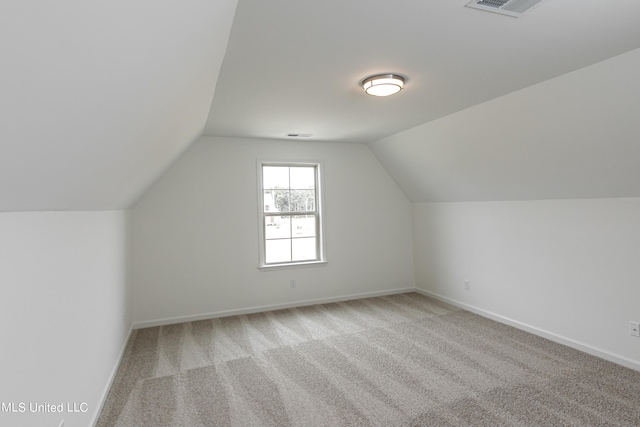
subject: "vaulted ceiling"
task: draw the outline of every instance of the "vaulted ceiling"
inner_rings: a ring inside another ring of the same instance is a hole
[[[517,19],[464,7],[468,0],[398,1],[363,0],[314,2],[306,0],[146,0],[99,3],[74,0],[55,2],[4,0],[0,8],[0,211],[121,209],[131,206],[193,141],[201,135],[282,139],[289,133],[310,133],[310,140],[368,143],[412,201],[494,200],[569,197],[615,197],[640,196],[630,181],[639,182],[640,128],[635,119],[640,108],[640,49],[640,2],[633,0],[606,2],[591,0],[547,0]],[[365,96],[358,83],[370,74],[393,72],[407,76],[406,89],[390,98]]]
[[[515,18],[464,7],[469,0],[397,0],[303,1],[281,0],[240,0],[205,132],[209,135],[269,138],[284,138],[289,132],[312,133],[315,140],[367,142],[428,122],[466,108],[640,47],[640,1],[622,0],[614,3],[590,0],[547,0],[520,17]],[[365,96],[358,82],[371,75],[392,72],[407,76],[406,89],[398,95],[383,99]]]
[[[211,103],[233,20],[237,0],[114,0],[106,2],[79,0],[44,1],[40,0],[1,0],[0,12],[0,211],[57,210],[104,210],[125,208],[131,205],[203,131]]]

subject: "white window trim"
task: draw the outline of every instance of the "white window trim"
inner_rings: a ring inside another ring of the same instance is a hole
[[[259,254],[259,261],[258,268],[261,270],[276,270],[286,268],[294,268],[320,266],[327,264],[324,231],[325,226],[324,209],[324,190],[323,179],[324,165],[322,161],[299,160],[278,160],[258,159],[256,173],[257,180],[258,206]],[[316,180],[317,206],[318,228],[317,234],[319,259],[317,260],[265,264],[265,252],[264,208],[264,196],[262,178],[262,167],[271,165],[276,166],[316,166],[317,175]]]

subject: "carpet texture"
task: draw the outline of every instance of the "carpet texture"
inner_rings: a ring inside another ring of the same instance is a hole
[[[414,293],[410,293],[134,330],[97,426],[186,426],[515,426],[640,426],[640,373]]]

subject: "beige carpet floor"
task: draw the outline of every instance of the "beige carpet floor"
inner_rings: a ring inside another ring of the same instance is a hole
[[[135,330],[96,426],[188,426],[640,426],[640,373],[414,293],[403,294]]]

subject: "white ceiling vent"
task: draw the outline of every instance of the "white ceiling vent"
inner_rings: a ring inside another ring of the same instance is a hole
[[[465,6],[472,8],[488,11],[514,17],[518,17],[530,9],[535,7],[544,0],[473,0]]]
[[[313,134],[305,133],[288,133],[287,136],[289,137],[293,137],[308,138],[312,136],[313,136]]]

